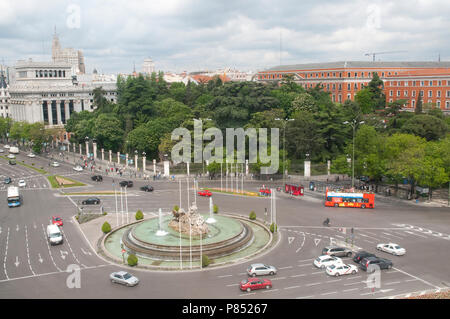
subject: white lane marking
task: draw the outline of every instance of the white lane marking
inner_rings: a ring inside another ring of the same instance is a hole
[[[365,239],[362,240],[368,242],[372,244],[376,243],[376,242]]]
[[[353,276],[345,279],[349,280],[356,279],[356,278],[360,278],[363,276],[359,275],[360,276]]]
[[[38,255],[38,259],[41,264],[43,263],[43,260],[39,252]]]
[[[267,293],[279,291],[279,289],[268,289],[270,290],[263,291],[263,293]]]
[[[344,284],[344,286],[346,286],[358,284],[365,283],[365,281],[360,281],[356,282]]]
[[[293,286],[284,288],[285,290],[289,289],[293,289],[301,287],[300,285],[296,286]]]
[[[20,263],[18,259],[18,256],[16,256],[16,260],[14,264],[15,264],[16,268],[18,267]]]
[[[68,273],[64,270],[65,271],[61,270],[60,271],[45,273],[34,275],[25,276],[21,277],[17,277],[9,279],[4,280],[0,280],[0,284],[2,282],[6,282],[11,281],[25,279],[30,278],[39,277],[57,274],[64,273]],[[102,264],[104,265],[92,266],[88,267],[83,269],[82,267],[80,270],[86,270],[91,269],[100,268],[108,266],[112,266],[109,264]]]
[[[312,264],[305,264],[303,265],[298,265],[298,267],[312,266]]]
[[[340,281],[343,279],[334,279],[336,280],[332,280],[326,281],[326,283],[330,283]]]
[[[67,244],[68,244],[69,248],[70,251],[72,255],[79,265],[80,265],[85,268],[86,268],[86,265],[82,264],[78,259],[74,252],[73,251],[69,240],[66,234],[63,230],[62,227],[60,228],[63,235]]]
[[[56,264],[54,260],[51,252],[50,247],[43,224],[41,224],[42,226],[42,228],[44,235],[45,242],[47,243],[48,251],[51,259],[54,265],[59,272],[63,271],[56,265]]]
[[[352,291],[359,290],[359,288],[351,288],[353,289],[349,289],[343,290],[343,292],[347,292]]]
[[[312,275],[325,273],[325,271],[317,271],[319,272],[314,272],[310,274]]]
[[[234,276],[232,275],[220,275],[222,276],[218,276],[218,278],[222,278]]]
[[[28,240],[27,231],[27,227],[25,224],[25,229],[26,245],[27,253],[28,263],[31,271],[34,276],[35,274],[35,273],[32,268],[30,260],[29,249]]]
[[[272,281],[277,280],[282,280],[288,278],[286,277],[281,277],[277,278],[273,278],[271,279]]]
[[[288,267],[283,267],[277,268],[281,270],[282,269],[290,269],[294,267],[292,266],[286,266]]]
[[[225,286],[227,286],[228,287],[237,286],[240,284],[230,284]]]
[[[303,240],[301,245],[296,251],[297,254],[303,247],[306,239],[305,233],[301,233],[303,234]]]
[[[427,240],[428,237],[414,233],[414,232],[407,231],[403,231],[406,233],[417,236],[424,238],[426,238]]]
[[[406,272],[394,267],[393,269],[398,270],[398,271],[411,277],[421,281],[424,283],[437,289],[439,289],[439,287],[432,284],[416,276],[410,274]]]
[[[9,232],[10,230],[8,226],[8,229],[6,243],[5,254],[4,259],[4,263],[3,265],[5,274],[7,279],[9,280],[9,279],[6,268],[6,264],[8,248],[9,238]]]
[[[322,282],[317,282],[319,283],[312,283],[304,285],[309,287],[310,286],[322,284]]]
[[[414,279],[405,280],[405,282],[409,282],[416,281],[419,279],[412,278]]]
[[[296,297],[296,299],[302,299],[311,298],[315,296],[313,295],[308,296]]]
[[[257,294],[254,292],[252,293],[248,293],[238,295],[240,296],[245,296]]]
[[[295,275],[289,276],[293,278],[299,277],[306,276],[306,274],[298,274],[300,275]]]
[[[371,238],[379,242],[381,242],[381,240],[375,237],[367,235],[363,233],[358,233],[359,235],[364,237]]]
[[[300,262],[311,261],[315,259],[313,258],[309,259],[301,260],[297,261],[300,263]]]
[[[333,291],[335,292],[330,292],[320,294],[323,296],[337,293],[337,291]]]

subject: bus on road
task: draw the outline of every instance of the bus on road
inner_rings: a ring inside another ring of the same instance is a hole
[[[8,206],[11,207],[16,207],[21,205],[22,199],[20,194],[19,193],[19,188],[16,186],[9,186],[7,190],[7,198]]]
[[[334,207],[343,207],[368,208],[374,208],[374,201],[375,195],[371,193],[366,193],[344,192],[330,192],[327,188],[325,198],[325,206]]]

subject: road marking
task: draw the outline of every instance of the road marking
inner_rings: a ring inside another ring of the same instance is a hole
[[[365,281],[359,281],[357,282],[344,284],[344,286],[353,285],[358,284],[365,283]]]
[[[384,234],[388,236],[392,236],[400,239],[404,239],[404,237],[399,236],[384,232],[381,232]]]
[[[310,259],[302,260],[297,261],[300,263],[300,262],[311,261],[315,259],[313,258]]]
[[[386,286],[400,283],[402,282],[398,281],[396,282],[385,283],[384,285],[386,285]]]
[[[405,282],[409,282],[416,281],[419,279],[414,279],[416,278],[413,279],[405,280]]]
[[[363,277],[360,275],[358,276],[353,276],[349,278],[346,278],[346,280],[351,280],[354,279]]]
[[[376,243],[376,242],[365,239],[362,240],[368,242],[372,244]]]
[[[289,289],[293,289],[301,287],[300,285],[296,286],[293,286],[284,288],[285,290]]]
[[[343,292],[347,292],[352,291],[359,290],[359,288],[351,288],[353,289],[349,289],[343,290]]]
[[[65,240],[69,247],[69,249],[72,255],[79,265],[80,265],[85,268],[86,268],[86,266],[80,262],[76,256],[73,251],[69,240],[66,234],[61,227],[61,231],[63,235],[65,238]]]
[[[302,299],[311,298],[315,296],[313,295],[309,295],[311,296],[296,297],[296,299]]]
[[[4,271],[7,279],[9,279],[6,268],[6,264],[8,248],[9,238],[9,232],[10,230],[8,226],[8,229],[6,243],[5,253],[4,260]]]
[[[343,279],[338,279],[334,280],[326,281],[326,283],[330,283],[340,281]]]
[[[301,245],[296,251],[297,254],[299,250],[300,251],[303,247],[306,239],[305,233],[301,233],[303,234],[303,240]]]
[[[278,291],[280,289],[268,289],[270,290],[263,291],[263,293],[267,293],[274,292]]]
[[[292,266],[286,266],[288,267],[283,267],[277,268],[281,270],[282,269],[290,269],[294,267]]]
[[[426,284],[431,286],[437,289],[439,289],[439,287],[432,284],[416,276],[410,274],[406,272],[394,267],[393,269],[398,270],[398,271],[411,277],[421,281]]]
[[[285,277],[278,277],[280,278],[275,278],[271,279],[272,281],[277,280],[282,280],[287,278]]]
[[[319,272],[315,272],[311,273],[311,275],[318,274],[326,273],[323,271],[317,271]]]
[[[289,276],[293,278],[299,277],[306,276],[306,274],[298,274],[300,275],[295,275]]]
[[[320,294],[323,296],[326,295],[334,294],[338,292],[336,291],[332,292],[329,292]]]
[[[234,276],[232,275],[220,275],[222,276],[218,276],[218,278],[222,278]]]
[[[17,267],[18,267],[20,263],[18,259],[18,256],[16,256],[16,262],[14,263],[17,269]]]
[[[38,259],[40,263],[43,263],[43,260],[39,252],[38,255]]]
[[[35,273],[32,268],[30,260],[29,249],[28,240],[27,231],[27,227],[25,224],[25,229],[26,245],[27,253],[28,263],[31,271],[34,276],[35,274]]]
[[[321,239],[317,238],[314,239],[315,246],[318,246],[319,242],[320,244]]]
[[[229,287],[234,286],[239,286],[239,284],[230,284],[225,286]]]
[[[372,292],[364,293],[360,294],[361,296],[368,295],[380,293],[385,293],[393,290],[395,289],[380,289],[382,290]]]
[[[298,267],[313,266],[310,264],[305,264],[303,265],[298,265]]]
[[[317,282],[319,283],[313,283],[305,285],[306,286],[310,287],[308,286],[310,286],[322,284],[322,282]]]
[[[295,237],[288,237],[288,243],[291,244],[295,239]]]
[[[426,238],[427,240],[428,237],[414,233],[414,232],[407,231],[403,231],[406,233],[417,236],[424,238]]]

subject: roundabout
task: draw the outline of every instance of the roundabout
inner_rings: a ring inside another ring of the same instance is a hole
[[[229,265],[247,259],[252,258],[265,251],[270,247],[273,240],[272,234],[265,225],[257,221],[235,215],[220,215],[198,214],[196,205],[192,205],[188,212],[181,211],[163,215],[160,211],[160,216],[135,222],[115,229],[102,239],[100,247],[107,257],[115,262],[123,264],[128,255],[132,254],[138,257],[138,267],[162,270],[176,270],[200,268],[202,256],[207,256],[211,263],[208,267],[213,267],[221,265]]]

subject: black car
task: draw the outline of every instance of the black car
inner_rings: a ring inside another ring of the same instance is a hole
[[[390,260],[382,258],[376,257],[369,257],[362,259],[360,263],[360,268],[370,273],[375,271],[377,266],[381,269],[388,269],[392,268],[393,264]]]
[[[99,182],[103,180],[102,176],[100,175],[95,175],[91,177],[91,180]]]
[[[16,161],[14,160],[9,160],[9,164],[12,165],[16,165]]]
[[[95,197],[92,197],[82,201],[82,203],[83,205],[98,204],[100,203],[100,199]]]
[[[4,180],[4,184],[10,184],[12,181],[10,177],[6,177]]]
[[[154,190],[152,186],[148,185],[144,185],[146,186],[140,187],[140,190],[147,192],[152,192]]]
[[[122,181],[119,183],[121,187],[131,187],[133,186],[133,182],[131,181]]]
[[[376,255],[365,251],[358,251],[353,258],[353,261],[356,263],[360,263],[364,258],[371,257],[376,257]]]

